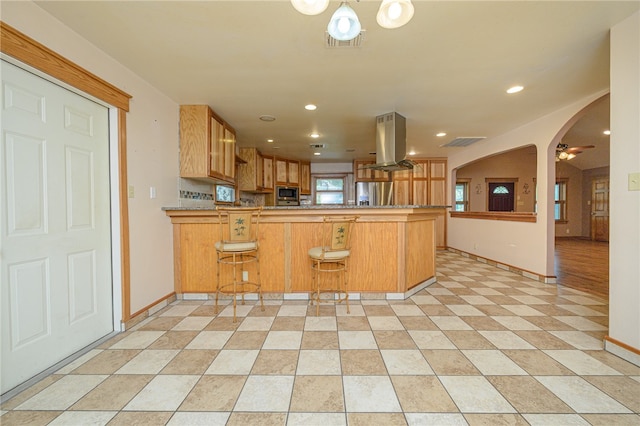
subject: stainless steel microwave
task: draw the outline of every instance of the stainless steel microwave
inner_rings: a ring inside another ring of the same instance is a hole
[[[276,195],[277,201],[292,201],[299,202],[299,193],[297,187],[276,187]]]

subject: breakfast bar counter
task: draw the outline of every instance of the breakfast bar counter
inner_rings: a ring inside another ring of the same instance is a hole
[[[345,206],[336,207],[304,206],[300,207],[264,207],[260,222],[260,276],[263,292],[289,295],[296,293],[308,293],[312,286],[308,249],[320,244],[321,224],[324,216],[359,216],[353,231],[351,257],[347,278],[350,292],[359,293],[386,293],[390,296],[401,298],[422,287],[435,281],[435,219],[444,215],[446,206]],[[174,280],[176,293],[214,293],[216,282],[216,257],[214,245],[219,238],[218,218],[215,209],[176,207],[164,207],[164,212],[170,217],[174,231]],[[254,279],[255,270],[248,269],[249,279]],[[222,280],[229,279],[222,271]]]

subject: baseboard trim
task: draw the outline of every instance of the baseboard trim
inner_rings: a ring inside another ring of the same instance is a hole
[[[131,318],[127,321],[122,323],[122,332],[130,329],[158,311],[169,305],[171,303],[177,300],[176,292],[174,292],[148,305],[142,309],[131,315]]]
[[[556,276],[547,276],[539,274],[520,268],[500,262],[463,251],[452,247],[448,247],[447,250],[460,255],[483,263],[488,264],[507,271],[515,273],[527,278],[546,284],[556,284]]]
[[[640,349],[633,347],[622,342],[609,336],[604,336],[604,349],[609,352],[627,361],[632,363],[637,366],[640,366]]]

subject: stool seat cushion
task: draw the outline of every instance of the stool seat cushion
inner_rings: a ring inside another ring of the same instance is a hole
[[[257,250],[257,241],[235,242],[229,242],[219,241],[215,243],[215,247],[217,251],[228,252],[239,252]]]
[[[308,254],[311,258],[315,259],[336,260],[340,260],[350,256],[350,250],[345,250],[329,251],[329,247],[314,247],[309,250]],[[323,248],[324,250],[324,257],[323,254]]]

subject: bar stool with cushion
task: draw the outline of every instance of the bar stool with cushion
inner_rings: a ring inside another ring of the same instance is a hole
[[[233,322],[236,322],[237,297],[240,297],[244,306],[246,293],[257,293],[263,310],[264,306],[260,281],[259,250],[259,224],[262,207],[252,208],[217,207],[220,235],[221,240],[215,243],[217,258],[217,277],[215,307],[216,315],[218,311],[218,300],[220,294],[232,296],[233,312]],[[221,285],[220,275],[223,265],[232,265],[230,282]],[[256,280],[249,280],[249,272],[244,267],[250,263],[255,263],[255,269],[251,268]]]
[[[325,216],[322,222],[322,241],[321,246],[311,248],[308,253],[311,261],[313,290],[310,296],[311,302],[316,304],[316,315],[319,315],[320,302],[340,303],[344,301],[346,305],[349,314],[349,297],[347,283],[348,264],[351,252],[351,235],[357,216],[343,217],[335,217]],[[322,298],[322,294],[332,294],[333,298]],[[320,279],[324,276],[325,280]]]

